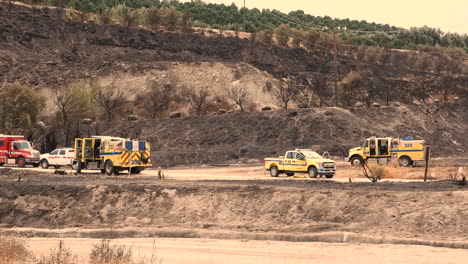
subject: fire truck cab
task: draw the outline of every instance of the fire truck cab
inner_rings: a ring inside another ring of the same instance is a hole
[[[0,166],[3,166],[5,164],[16,164],[20,167],[24,167],[27,165],[31,165],[35,167],[39,167],[40,156],[40,152],[32,148],[32,145],[29,141],[25,140],[24,136],[16,135],[4,135],[0,134]]]

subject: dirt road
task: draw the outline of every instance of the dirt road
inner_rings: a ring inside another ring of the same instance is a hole
[[[263,164],[259,163],[260,164],[244,165],[204,166],[192,167],[178,167],[162,170],[166,179],[175,180],[191,180],[195,181],[204,180],[284,180],[287,178],[284,174],[277,178],[270,177],[269,172],[264,169]],[[301,173],[296,174],[296,178],[289,177],[289,179],[300,180],[325,180],[341,182],[348,182],[350,178],[355,182],[368,182],[360,169],[350,166],[348,162],[337,161],[337,173],[333,179],[309,179],[306,174]],[[383,180],[388,181],[398,181],[409,182],[413,181],[417,182],[423,180],[424,168],[420,167],[410,168],[396,168],[388,166],[388,173]],[[147,169],[140,175],[129,175],[123,172],[117,177],[121,179],[135,179],[135,182],[140,182],[144,179],[155,179],[158,174],[157,170],[153,169]],[[450,168],[443,166],[447,163],[443,163],[442,166],[432,167],[429,171],[429,179],[444,179],[448,170],[454,170],[454,168]],[[45,170],[41,168],[34,168],[30,167],[21,169],[13,166],[8,167],[15,170],[45,173],[54,173],[52,168]],[[96,171],[83,171],[83,176],[96,174]],[[71,176],[75,172],[69,167],[64,167],[63,169],[67,170]]]
[[[133,247],[134,256],[149,259],[152,253],[156,253],[157,259],[166,264],[181,264],[185,263],[196,264],[221,264],[238,263],[251,264],[264,263],[278,264],[289,263],[332,263],[365,264],[369,263],[390,264],[428,264],[432,263],[437,264],[452,264],[466,263],[468,259],[468,250],[462,249],[451,249],[420,246],[353,244],[288,242],[268,241],[198,239],[162,238],[156,238],[155,240],[148,238],[132,239],[120,239],[114,240],[111,242]],[[82,258],[86,258],[93,244],[97,244],[101,241],[96,239],[68,238],[31,238],[29,242],[32,250],[38,256],[49,255],[51,247],[56,247],[59,240],[63,241],[65,246],[77,253]]]

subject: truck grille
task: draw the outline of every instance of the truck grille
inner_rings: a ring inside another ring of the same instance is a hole
[[[35,152],[34,154],[33,152],[33,157],[35,158],[39,158],[40,157],[40,153]]]
[[[334,168],[335,166],[335,164],[331,162],[327,162],[329,163],[323,163],[323,167],[326,168]]]

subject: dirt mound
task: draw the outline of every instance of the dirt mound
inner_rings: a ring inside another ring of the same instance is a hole
[[[390,235],[402,238],[419,237],[423,239],[448,240],[455,241],[464,238],[468,230],[463,221],[467,207],[466,201],[468,193],[460,187],[442,183],[433,183],[429,186],[415,183],[385,184],[342,184],[330,182],[305,182],[300,185],[285,187],[266,184],[242,184],[215,182],[206,182],[202,185],[185,182],[173,186],[169,183],[154,185],[64,186],[52,185],[12,185],[0,184],[0,221],[4,227],[62,228],[69,227],[94,228],[125,228],[132,227],[173,228],[199,228],[203,229],[257,232],[283,232],[291,234],[302,234],[333,231],[346,231],[365,234],[380,235]]]
[[[320,152],[327,151],[334,156],[345,156],[348,149],[360,145],[363,139],[371,136],[412,137],[425,139],[432,146],[434,156],[450,156],[465,155],[468,151],[468,139],[463,132],[468,130],[468,108],[454,104],[445,105],[411,106],[368,108],[314,108],[297,110],[297,116],[289,117],[292,110],[286,111],[255,113],[237,113],[199,117],[189,117],[151,121],[123,122],[118,128],[111,124],[105,125],[100,129],[104,134],[135,138],[146,138],[152,143],[154,164],[166,166],[200,163],[244,162],[250,159],[262,159],[266,156],[282,155],[289,148],[312,148]]]

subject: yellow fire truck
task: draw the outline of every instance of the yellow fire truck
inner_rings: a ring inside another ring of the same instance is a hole
[[[73,165],[77,173],[81,173],[82,169],[99,170],[108,175],[116,174],[121,171],[126,170],[134,174],[139,174],[147,167],[151,167],[150,154],[150,143],[145,141],[133,140],[116,137],[96,136],[91,138],[76,138],[74,147],[75,151],[75,159]]]
[[[357,166],[363,163],[363,161],[371,161],[382,164],[383,163],[388,163],[389,159],[397,160],[400,166],[407,167],[413,165],[415,166],[424,161],[425,153],[426,149],[424,140],[415,140],[410,137],[403,139],[396,139],[388,137],[382,138],[372,137],[365,140],[362,146],[350,149],[348,156],[348,160],[352,165]]]

